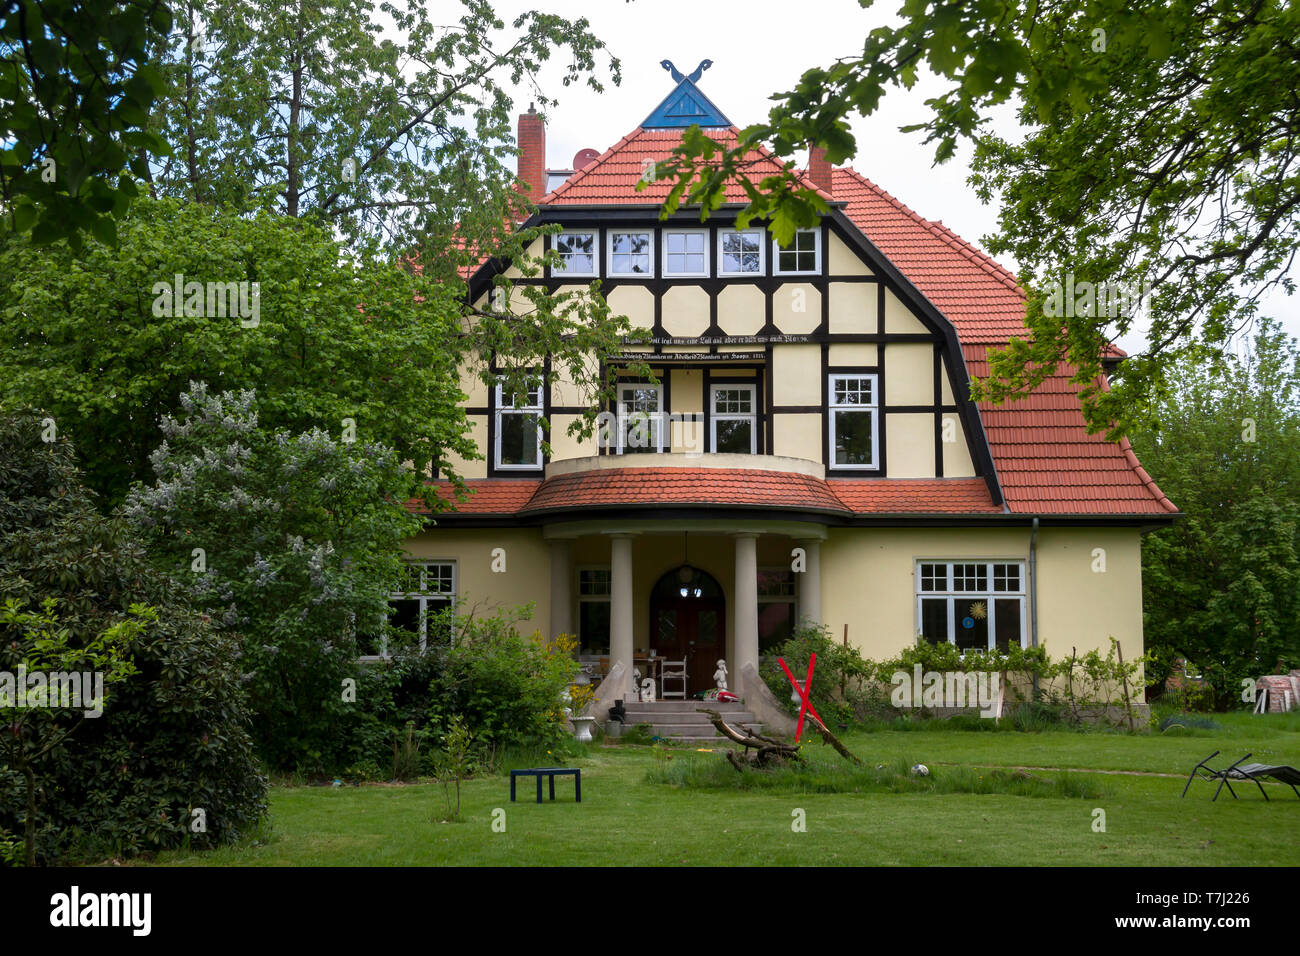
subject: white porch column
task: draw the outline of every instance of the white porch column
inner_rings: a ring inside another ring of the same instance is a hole
[[[797,545],[804,549],[806,557],[805,571],[798,578],[799,621],[808,620],[818,624],[822,623],[821,598],[820,551],[821,541],[817,539],[799,540]]]
[[[731,672],[738,675],[748,663],[758,668],[759,659],[756,545],[758,534],[743,533],[735,535],[734,638],[734,659]]]
[[[625,678],[623,692],[615,696],[622,697],[626,692],[627,682],[631,680],[633,661],[633,581],[632,536],[624,534],[611,535],[611,667],[618,662],[623,663]]]
[[[550,542],[550,635],[553,641],[560,634],[575,634],[572,624],[572,583],[571,542],[565,539],[557,539]]]

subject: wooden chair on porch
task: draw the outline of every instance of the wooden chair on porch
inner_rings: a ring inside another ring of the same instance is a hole
[[[687,661],[684,659],[679,661],[665,660],[661,663],[660,674],[660,697],[664,699],[674,697],[685,699],[687,695]],[[679,684],[679,689],[669,691],[669,681]]]

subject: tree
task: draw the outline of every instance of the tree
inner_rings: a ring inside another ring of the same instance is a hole
[[[398,0],[378,8],[369,0],[219,0],[185,4],[172,37],[166,72],[170,87],[155,118],[158,131],[178,149],[157,171],[154,184],[159,193],[246,209],[265,209],[327,225],[350,244],[372,239],[397,252],[425,251],[424,266],[442,276],[454,276],[510,240],[510,228],[525,217],[513,174],[501,161],[513,153],[511,101],[502,84],[529,81],[542,108],[553,102],[538,85],[537,70],[559,54],[569,56],[562,81],[603,89],[596,63],[605,45],[590,33],[586,19],[572,21],[534,11],[521,14],[507,29],[486,0],[463,0],[461,16],[452,23],[441,5],[435,16],[425,0]],[[618,60],[605,56],[612,81],[620,81]]]
[[[141,198],[124,222],[117,249],[91,242],[79,255],[63,244],[41,249],[23,239],[0,240],[0,282],[11,294],[0,306],[0,403],[43,408],[85,452],[88,482],[111,505],[121,502],[131,482],[150,477],[148,461],[162,416],[179,412],[178,398],[194,379],[219,390],[257,389],[262,424],[296,433],[322,427],[337,435],[350,428],[364,441],[379,441],[416,464],[412,486],[433,467],[454,476],[458,459],[478,457],[461,403],[460,369],[476,363],[485,379],[493,374],[480,357],[494,354],[519,378],[531,365],[528,357],[554,350],[556,364],[568,361],[571,376],[597,395],[613,391],[594,357],[616,350],[629,324],[610,315],[600,296],[545,295],[544,290],[523,286],[500,312],[482,315],[469,327],[460,290],[399,263],[382,259],[350,260],[323,229],[269,214],[246,217],[199,204]]]
[[[19,665],[48,674],[88,669],[101,673],[106,691],[100,715],[80,720],[88,708],[3,709],[0,751],[0,831],[23,829],[29,862],[58,859],[69,853],[98,858],[182,845],[215,846],[245,835],[265,811],[266,781],[253,758],[234,645],[184,604],[178,584],[148,566],[139,544],[119,518],[101,516],[82,483],[70,443],[50,432],[47,416],[27,412],[0,416],[0,673],[16,678]]]
[[[389,595],[400,587],[404,540],[419,530],[420,520],[404,508],[410,475],[394,451],[376,443],[339,441],[319,430],[293,435],[260,426],[254,392],[212,394],[197,382],[181,398],[181,415],[163,418],[163,442],[152,457],[156,482],[133,488],[124,513],[141,532],[156,565],[168,573],[189,576],[189,600],[241,642],[251,704],[257,716],[254,734],[263,755],[275,768],[319,771],[329,766],[344,743],[336,729],[347,710],[344,680],[356,677],[357,631],[374,631],[387,615]]]
[[[779,156],[819,142],[831,163],[843,162],[856,150],[847,117],[872,113],[890,86],[912,87],[926,67],[950,84],[945,93],[928,101],[933,115],[903,130],[925,132],[939,162],[950,158],[960,138],[977,140],[973,183],[985,201],[1002,192],[1000,234],[985,239],[991,252],[1015,255],[1028,292],[1027,336],[991,353],[990,377],[975,385],[975,397],[999,401],[1034,388],[1065,359],[1077,369],[1090,427],[1120,434],[1166,389],[1172,363],[1201,349],[1219,350],[1257,313],[1257,298],[1272,285],[1293,291],[1287,274],[1300,240],[1300,102],[1292,93],[1300,84],[1300,6],[1275,0],[1059,0],[906,0],[900,26],[873,30],[860,55],[805,72],[795,89],[780,95],[766,122],[746,129],[734,149],[724,149],[694,129],[659,174],[679,177],[665,211],[687,202],[715,209],[727,178],[743,174],[742,157],[754,143],[770,142]],[[1130,330],[1139,311],[1126,302],[1086,300],[1058,310],[1052,292],[1083,280],[1150,299],[1146,350],[1130,358],[1108,392],[1098,387],[1102,352],[1108,342]],[[768,216],[783,242],[825,207],[788,172],[753,185],[743,218]],[[1015,144],[984,133],[991,106],[1019,100],[1023,140]]]
[[[1174,367],[1182,389],[1155,408],[1133,433],[1134,448],[1186,517],[1146,538],[1142,549],[1146,644],[1158,653],[1166,672],[1175,657],[1185,657],[1210,683],[1221,707],[1240,701],[1241,680],[1273,672],[1279,662],[1300,667],[1300,641],[1294,629],[1300,614],[1300,353],[1274,323],[1265,320],[1245,356],[1229,356],[1220,368],[1190,360]]]
[[[0,204],[5,226],[42,244],[63,238],[77,247],[85,230],[110,245],[114,239],[117,223],[138,191],[133,177],[148,175],[149,156],[166,154],[166,143],[146,128],[151,107],[164,82],[152,63],[172,22],[166,0],[116,0],[87,3],[76,0],[3,0],[0,4]]]

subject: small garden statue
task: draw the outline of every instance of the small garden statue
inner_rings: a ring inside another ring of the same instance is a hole
[[[656,699],[656,690],[654,680],[647,677],[641,681],[641,702],[653,703]]]
[[[628,696],[628,699],[635,701],[640,701],[640,690],[642,679],[640,668],[633,670],[632,679]]]
[[[717,669],[713,676],[718,689],[724,691],[728,689],[727,684],[727,667],[725,659],[721,659],[717,661]]]

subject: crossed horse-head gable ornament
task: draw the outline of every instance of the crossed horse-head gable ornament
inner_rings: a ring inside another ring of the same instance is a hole
[[[674,82],[679,83],[684,79],[688,79],[692,83],[698,82],[701,78],[703,73],[713,65],[713,61],[709,59],[702,60],[695,70],[688,76],[684,76],[675,66],[670,59],[663,59],[660,64],[665,70],[669,72]]]

